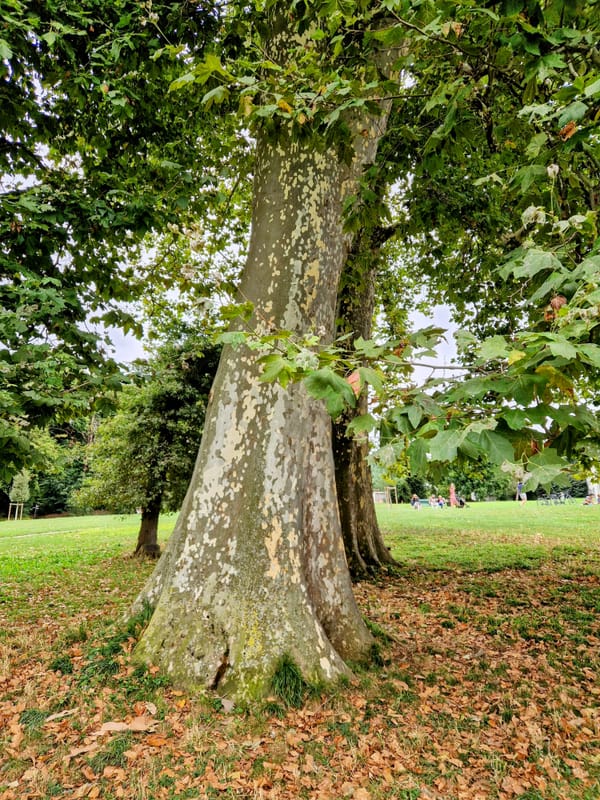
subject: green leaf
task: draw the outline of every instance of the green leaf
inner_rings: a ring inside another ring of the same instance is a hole
[[[377,394],[382,394],[384,390],[384,386],[382,376],[379,372],[371,368],[365,367],[359,367],[358,371],[361,381],[361,386],[367,383],[371,385]]]
[[[460,352],[468,352],[474,349],[478,345],[479,341],[470,331],[459,329],[454,334],[457,350]]]
[[[325,367],[307,375],[303,381],[310,395],[314,398],[324,400],[329,414],[334,418],[340,415],[346,406],[356,407],[356,396],[347,381],[342,378],[329,368]]]
[[[524,428],[528,423],[528,415],[526,411],[519,409],[511,409],[502,413],[502,416],[512,430],[518,431]]]
[[[600,78],[592,83],[585,87],[584,94],[587,97],[591,97],[600,94]]]
[[[457,430],[438,431],[437,435],[428,441],[430,454],[433,461],[438,461],[445,462],[455,460],[458,448],[462,442],[465,436],[465,432]]]
[[[369,413],[355,417],[348,425],[346,430],[352,435],[364,433],[368,433],[376,429],[380,423]]]
[[[366,357],[364,358],[377,358],[385,352],[385,348],[377,344],[371,340],[366,340],[361,336],[355,340],[353,345],[355,350]]]
[[[196,79],[196,76],[194,72],[189,72],[172,81],[169,87],[169,92],[177,91],[192,83],[194,83]]]
[[[0,59],[9,61],[13,55],[12,51],[8,43],[5,39],[0,39]]]
[[[527,488],[533,490],[539,485],[549,485],[554,482],[561,474],[567,465],[565,459],[561,458],[553,449],[546,449],[541,453],[536,455],[529,459],[528,466],[529,477],[527,481]]]
[[[481,344],[478,349],[479,358],[483,360],[492,360],[500,358],[504,359],[508,356],[509,350],[506,339],[502,336],[497,335],[484,340]]]
[[[575,101],[567,106],[560,115],[558,120],[558,124],[561,128],[569,122],[581,120],[586,114],[588,110],[588,106],[584,103],[580,101]]]
[[[260,359],[263,369],[260,379],[261,382],[269,382],[279,381],[284,388],[287,386],[290,378],[294,371],[294,367],[289,361],[279,354],[271,354]]]
[[[233,331],[229,332],[225,332],[216,337],[216,342],[222,344],[227,345],[231,345],[236,347],[245,343],[247,337],[245,333],[238,331]]]
[[[547,134],[543,133],[539,133],[535,135],[530,140],[526,149],[526,154],[531,158],[537,157],[542,149],[546,144],[548,140]]]
[[[229,90],[223,86],[217,86],[204,95],[201,101],[208,111],[213,104],[221,105],[220,104],[229,98],[230,94]]]
[[[408,418],[412,426],[416,429],[421,421],[423,417],[423,409],[416,405],[412,405],[407,407],[407,412]]]
[[[417,438],[410,445],[407,451],[410,463],[411,472],[416,475],[423,474],[426,470],[429,462],[427,457],[428,449],[427,441]]]
[[[507,461],[512,461],[514,458],[514,453],[512,445],[509,441],[500,434],[495,431],[482,431],[479,437],[480,445],[492,462],[496,464],[501,464]]]
[[[530,248],[526,253],[521,264],[513,269],[513,273],[516,278],[520,278],[524,277],[529,278],[544,270],[560,270],[562,266],[561,262],[553,253],[535,248]]]
[[[578,351],[570,342],[568,342],[565,338],[557,336],[555,340],[548,343],[548,346],[553,355],[562,357],[571,360],[577,359]]]
[[[600,369],[600,346],[590,343],[586,343],[579,346],[579,351],[582,356],[582,360]]]

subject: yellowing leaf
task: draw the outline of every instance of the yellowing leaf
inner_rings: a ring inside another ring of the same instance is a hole
[[[509,365],[511,365],[517,362],[526,356],[525,352],[516,350],[514,350],[509,353],[508,357],[508,361]]]

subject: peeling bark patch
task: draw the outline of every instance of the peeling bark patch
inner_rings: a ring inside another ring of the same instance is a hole
[[[277,551],[281,544],[282,536],[281,526],[275,521],[273,525],[271,534],[265,541],[265,547],[266,547],[269,559],[269,563],[266,575],[270,579],[274,580],[278,578],[281,572],[281,565],[277,558]]]

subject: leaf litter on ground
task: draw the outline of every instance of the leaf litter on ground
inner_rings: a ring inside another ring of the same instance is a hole
[[[61,586],[49,586],[28,598],[26,585],[12,587],[14,600],[24,612],[3,615],[0,648],[0,800],[29,800],[54,797],[174,800],[178,798],[293,798],[375,800],[386,798],[454,800],[591,800],[600,796],[600,687],[600,568],[592,559],[575,558],[529,570],[510,569],[492,573],[411,568],[375,584],[364,582],[354,588],[366,618],[391,637],[380,641],[383,664],[357,673],[347,686],[308,700],[301,708],[265,707],[255,712],[237,708],[210,696],[191,697],[157,681],[158,675],[138,676],[128,659],[134,640],[123,638],[115,655],[116,672],[91,677],[84,671],[110,634],[106,618],[119,619],[147,573],[118,559],[99,565],[94,576],[99,583],[108,568],[124,573],[120,592],[102,597],[102,607],[90,600],[94,570],[88,570],[78,614],[67,617],[48,613],[48,601],[60,608]],[[61,646],[66,625],[86,627],[88,641]],[[65,673],[47,668],[58,648],[72,660],[73,672]]]

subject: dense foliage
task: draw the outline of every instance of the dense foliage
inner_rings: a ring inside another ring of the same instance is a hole
[[[131,384],[124,388],[119,398],[117,411],[100,424],[88,453],[88,470],[81,489],[72,497],[72,504],[81,509],[102,509],[117,512],[132,512],[139,508],[156,506],[158,510],[175,511],[179,509],[189,482],[203,429],[205,411],[220,351],[205,338],[197,335],[183,336],[181,340],[164,343],[147,363],[139,363]]]
[[[167,64],[154,62],[153,55],[173,37],[199,54],[212,38],[218,19],[218,8],[200,4],[155,3],[150,6],[125,0],[107,4],[66,0],[51,3],[4,0],[0,4],[0,170],[4,176],[0,186],[0,412],[1,477],[7,480],[24,462],[29,462],[35,449],[29,434],[30,426],[69,419],[93,405],[106,406],[108,388],[118,389],[122,378],[110,353],[108,330],[113,326],[140,333],[139,325],[124,303],[152,296],[152,286],[175,282],[166,253],[155,262],[142,245],[149,232],[162,232],[200,214],[208,201],[215,210],[229,198],[218,193],[219,181],[233,174],[223,153],[236,150],[242,168],[244,138],[236,148],[231,137],[223,141],[194,99],[167,93],[171,76]],[[189,287],[190,274],[179,274],[178,281]]]

